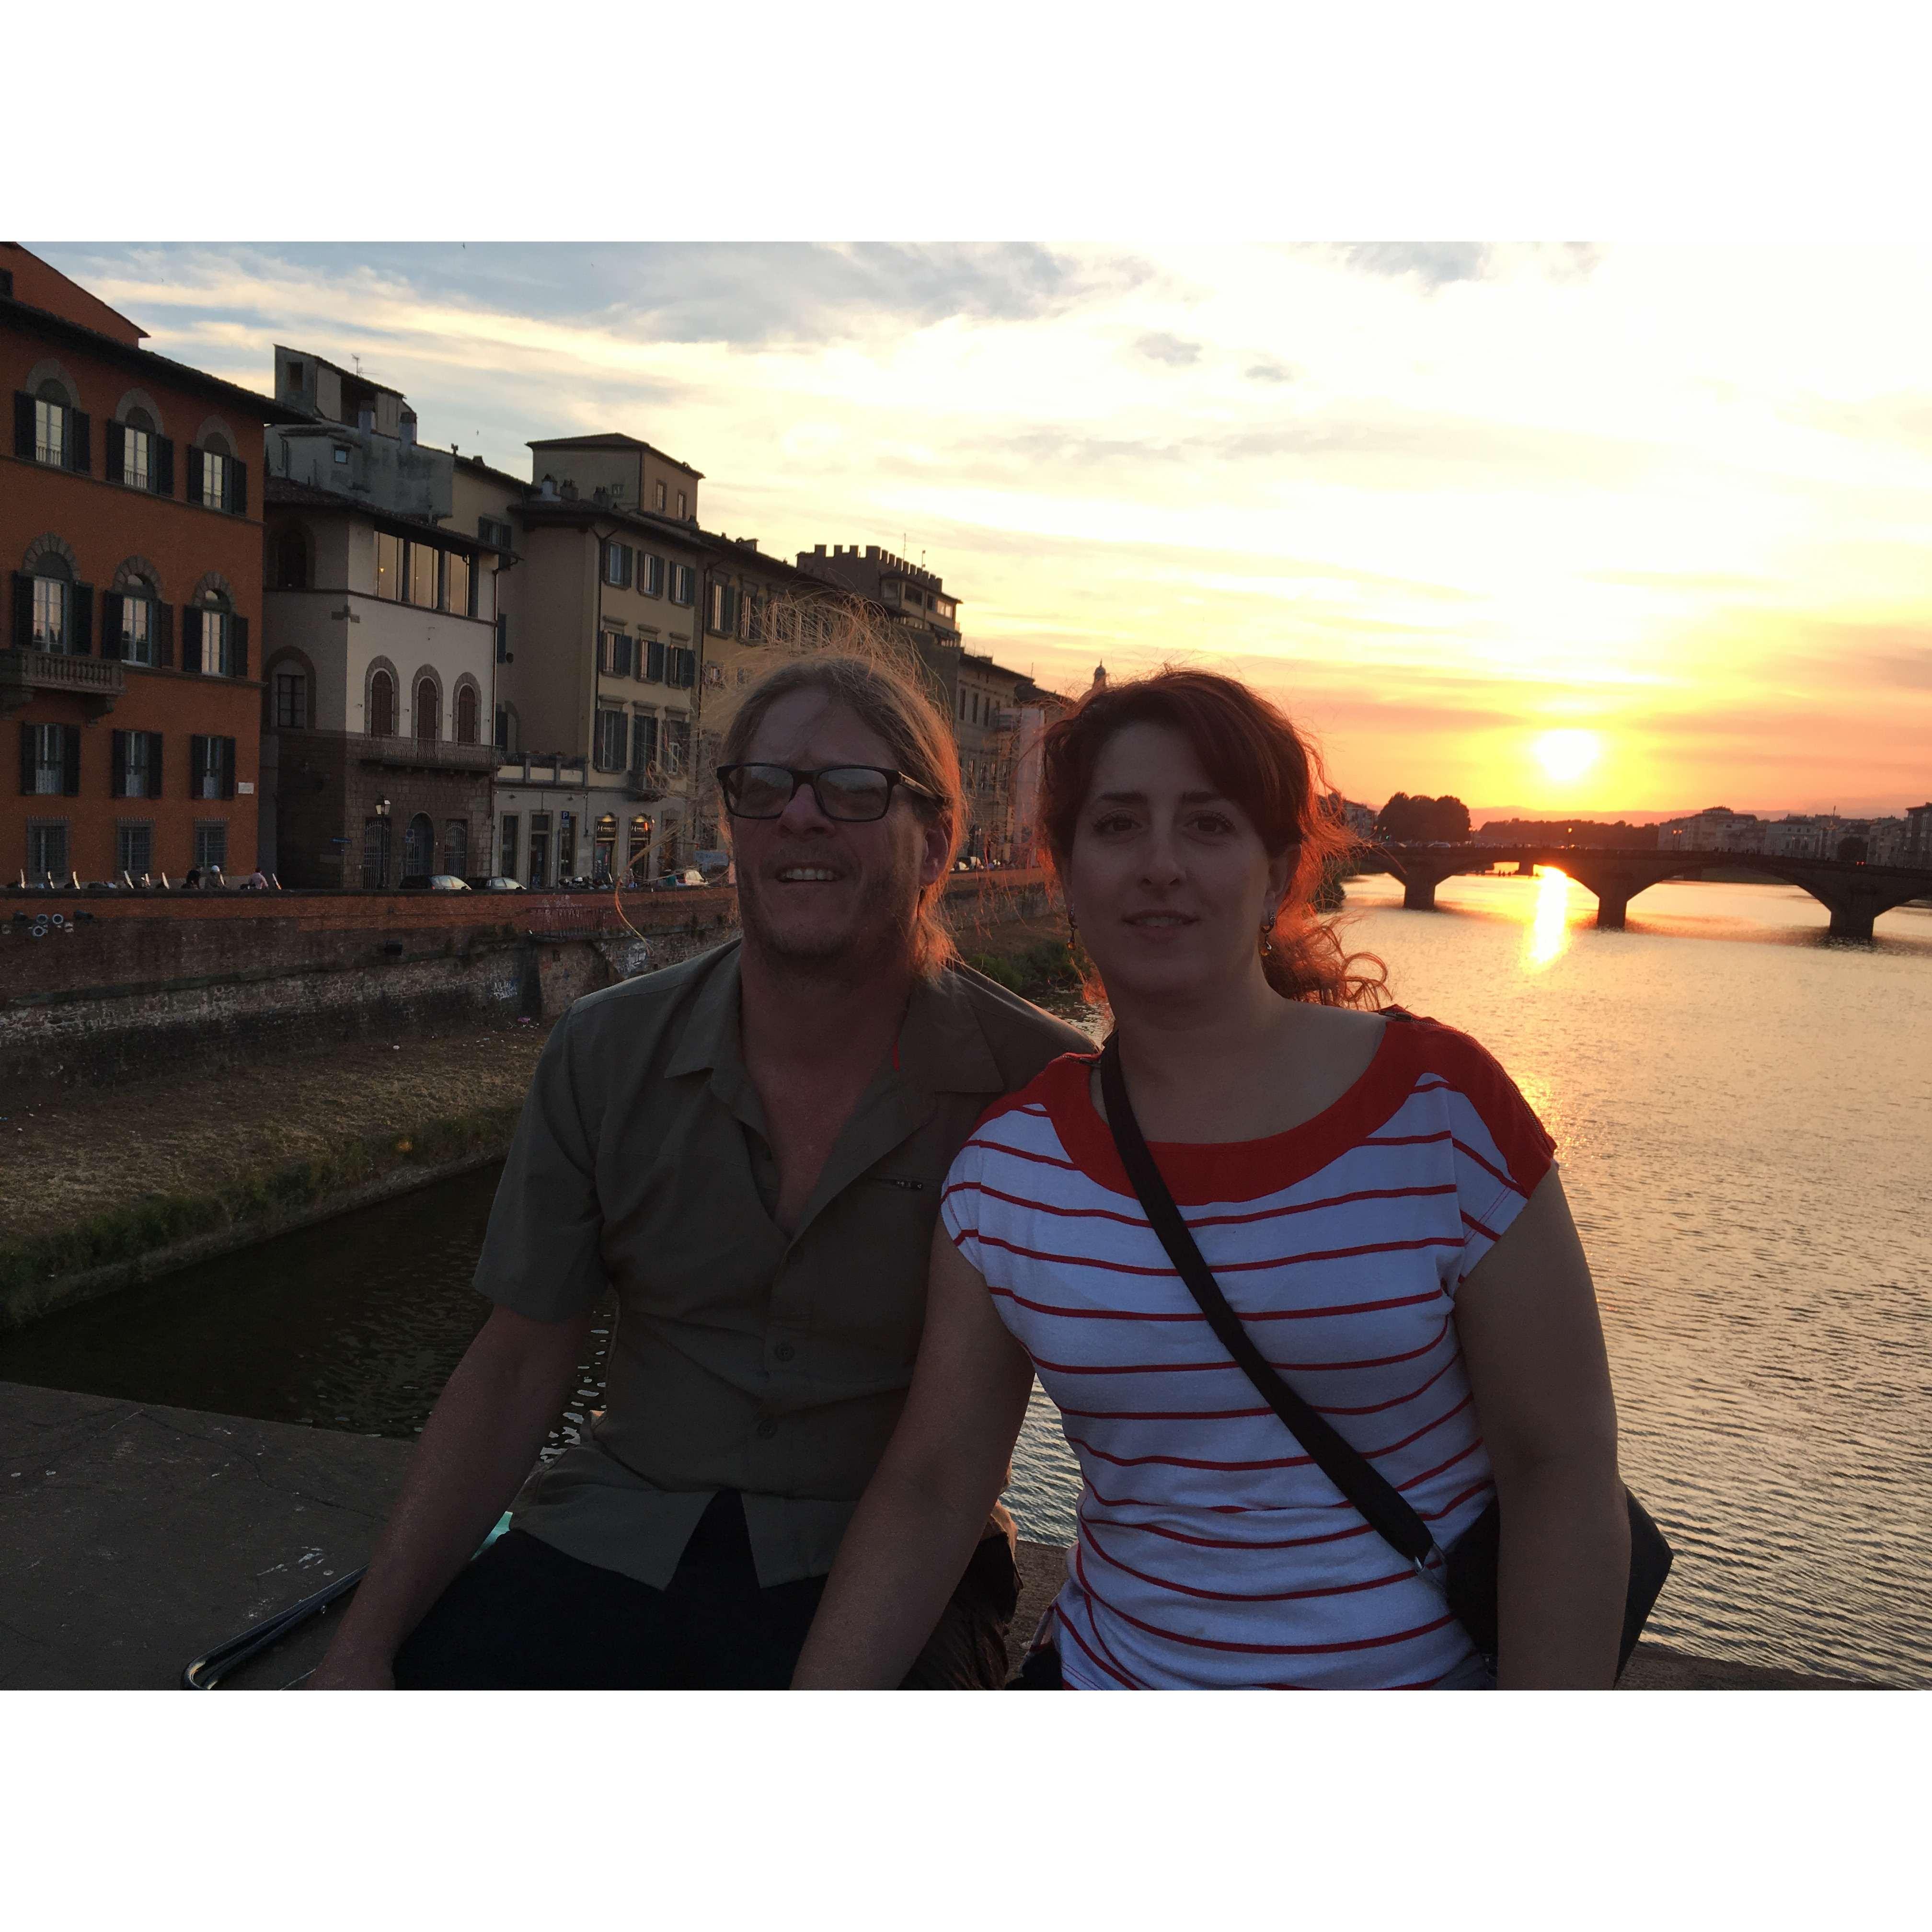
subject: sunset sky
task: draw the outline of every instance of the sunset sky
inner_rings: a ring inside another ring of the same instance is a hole
[[[1898,812],[1932,793],[1932,250],[1879,246],[1707,248],[1436,244],[1208,247],[722,244],[106,246],[28,243],[152,332],[148,347],[266,390],[276,340],[350,364],[408,394],[424,436],[527,476],[530,438],[615,429],[642,436],[702,470],[701,520],[785,556],[818,542],[903,545],[959,595],[968,645],[1065,689],[1177,660],[1226,669],[1268,688],[1314,729],[1345,791],[1373,805],[1394,790],[1456,793],[1479,812]]]

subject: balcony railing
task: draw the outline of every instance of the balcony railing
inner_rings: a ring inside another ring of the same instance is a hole
[[[500,752],[493,754],[496,764],[496,779],[498,784],[551,785],[584,789],[590,782],[587,761],[581,757],[566,757],[561,754],[506,754]]]
[[[0,650],[0,713],[20,710],[38,694],[77,695],[98,715],[111,710],[125,688],[122,664],[115,659],[17,647]]]
[[[412,769],[460,772],[489,772],[496,766],[500,755],[493,746],[480,743],[464,743],[446,740],[424,740],[398,736],[386,737],[365,736],[359,754],[362,762],[393,769]]]

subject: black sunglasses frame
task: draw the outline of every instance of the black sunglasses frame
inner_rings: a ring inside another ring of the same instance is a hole
[[[729,815],[766,823],[781,817],[801,785],[809,785],[820,814],[836,824],[875,824],[890,813],[894,788],[900,787],[934,806],[941,802],[938,796],[917,781],[896,769],[847,764],[809,770],[784,766],[764,761],[748,761],[720,765],[716,769],[721,794]],[[868,771],[887,780],[884,806],[875,818],[860,819],[840,817],[828,810],[818,782],[830,773],[848,771]],[[792,782],[792,790],[777,812],[767,814],[750,814],[741,812],[733,804],[729,782],[733,774],[752,769],[784,772]]]

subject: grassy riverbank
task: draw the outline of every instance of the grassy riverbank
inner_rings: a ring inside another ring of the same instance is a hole
[[[337,1204],[345,1205],[504,1150],[548,1028],[512,1023],[470,1027],[453,1036],[344,1046],[322,1055],[153,1082],[0,1117],[0,1144],[8,1157],[0,1174],[0,1328],[16,1326],[53,1307],[184,1258],[259,1238]]]

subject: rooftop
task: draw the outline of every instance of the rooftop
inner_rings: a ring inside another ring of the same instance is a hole
[[[526,445],[534,452],[550,449],[573,448],[607,450],[632,448],[648,452],[698,480],[704,480],[704,473],[644,440],[620,433],[603,433],[586,436],[534,440]]]

